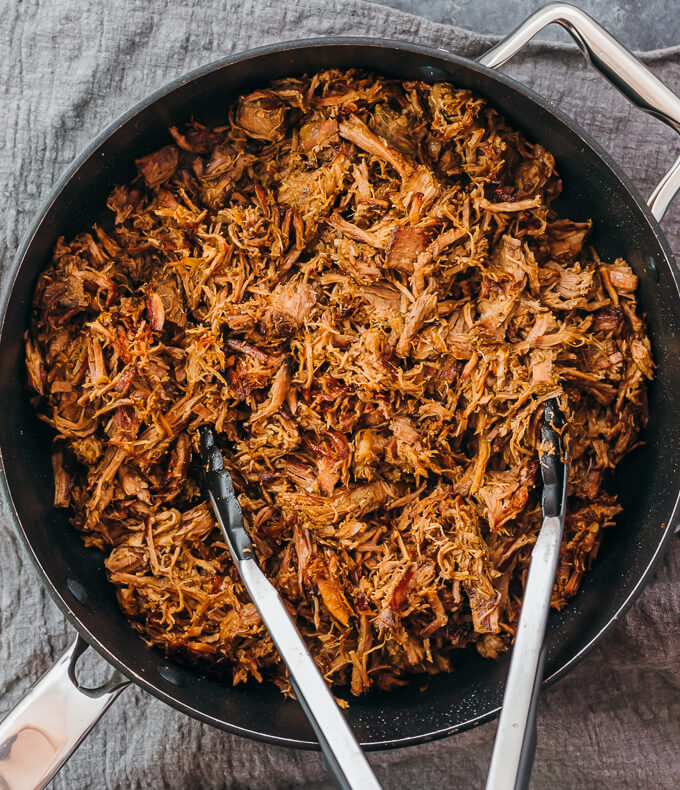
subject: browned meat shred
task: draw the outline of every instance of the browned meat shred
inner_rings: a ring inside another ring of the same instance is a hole
[[[567,523],[552,604],[559,609],[576,592],[620,506],[606,490],[606,476],[638,442],[646,422],[646,384],[655,369],[635,294],[638,279],[624,260],[602,261],[586,242],[591,224],[559,218],[550,206],[562,187],[551,153],[523,138],[479,97],[449,85],[394,81],[363,72],[335,70],[279,82],[237,100],[221,128],[191,124],[170,130],[167,146],[136,161],[140,176],[131,184],[117,186],[109,198],[110,217],[70,241],[60,240],[36,287],[32,325],[26,337],[26,368],[40,416],[54,428],[55,506],[67,508],[85,543],[103,549],[122,609],[145,640],[176,657],[220,668],[236,682],[267,678],[290,690],[279,657],[236,573],[201,488],[196,434],[202,424],[215,427],[259,560],[283,596],[328,682],[348,685],[354,694],[401,685],[412,675],[452,670],[456,650],[472,645],[489,658],[507,649],[514,635],[529,558],[540,525],[538,449],[544,402],[557,397],[565,414],[571,479]]]

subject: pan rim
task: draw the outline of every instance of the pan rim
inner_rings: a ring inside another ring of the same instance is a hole
[[[665,256],[676,293],[680,299],[679,273],[665,235],[634,184],[610,154],[569,116],[528,87],[506,75],[444,49],[406,41],[366,37],[316,37],[287,41],[247,50],[220,58],[173,79],[137,102],[111,122],[81,151],[64,171],[39,207],[24,235],[10,266],[0,309],[0,343],[4,337],[7,312],[19,274],[33,240],[48,213],[64,189],[104,143],[121,128],[150,106],[187,84],[228,66],[280,52],[326,48],[370,47],[376,49],[395,49],[442,60],[482,74],[529,98],[583,140],[604,163],[631,196],[647,222]],[[23,525],[10,490],[6,474],[4,449],[0,445],[0,483],[9,503],[15,532],[29,555],[51,597],[79,634],[104,658],[138,686],[182,713],[222,730],[276,745],[302,749],[319,750],[318,742],[263,733],[224,721],[184,703],[126,664],[101,641],[100,637],[82,622],[69,606],[37,555]],[[653,555],[628,595],[602,628],[570,659],[543,681],[544,689],[552,685],[583,659],[633,604],[654,572],[673,534],[680,508],[680,487],[674,505]],[[414,736],[362,743],[363,747],[371,751],[397,748],[429,742],[478,726],[495,718],[500,710],[500,706],[452,726]]]

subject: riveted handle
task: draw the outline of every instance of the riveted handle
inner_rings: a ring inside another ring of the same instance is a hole
[[[18,705],[0,724],[0,786],[5,790],[36,790],[44,788],[66,761],[129,681],[115,669],[107,682],[96,688],[91,689],[80,686],[75,676],[75,667],[79,658],[89,646],[79,636],[56,663],[37,682]]]
[[[635,105],[667,124],[680,134],[680,99],[637,58],[587,13],[568,3],[555,2],[547,5],[537,11],[508,36],[478,59],[480,63],[491,68],[498,68],[524,47],[535,35],[548,25],[554,23],[561,25],[575,40],[587,61],[600,72]],[[680,189],[680,156],[657,186],[648,200],[648,204],[653,215],[658,221],[662,219],[670,203]]]

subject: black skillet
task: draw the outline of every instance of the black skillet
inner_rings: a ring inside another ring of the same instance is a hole
[[[645,444],[622,465],[612,484],[625,508],[617,526],[608,532],[597,562],[571,605],[550,617],[547,636],[546,683],[554,682],[595,644],[638,596],[673,531],[678,499],[677,459],[680,455],[680,420],[676,403],[680,385],[680,301],[675,264],[658,222],[680,182],[678,163],[647,205],[627,176],[587,133],[541,97],[489,67],[500,65],[549,21],[568,28],[594,64],[638,105],[680,130],[680,102],[588,16],[572,6],[560,3],[545,7],[478,63],[427,47],[392,41],[329,38],[270,46],[218,61],[179,79],[140,103],[102,133],[67,170],[31,227],[14,260],[0,338],[0,446],[7,493],[13,503],[16,529],[49,592],[81,636],[0,727],[0,778],[21,767],[21,744],[36,738],[49,744],[44,760],[28,760],[36,779],[9,787],[41,786],[59,767],[129,679],[172,706],[211,725],[257,739],[300,748],[319,748],[302,710],[268,684],[234,688],[169,661],[143,643],[124,618],[104,574],[103,554],[85,548],[63,512],[52,508],[51,435],[30,407],[23,360],[23,335],[28,323],[32,290],[58,236],[70,237],[92,223],[112,186],[133,177],[133,160],[167,143],[167,127],[195,118],[206,123],[222,123],[227,105],[238,94],[286,75],[297,75],[331,67],[362,67],[402,79],[445,80],[480,93],[518,129],[553,152],[566,186],[558,210],[570,219],[594,219],[594,243],[605,260],[624,256],[640,278],[639,297],[648,318],[657,370],[649,395],[650,421]],[[508,659],[490,663],[472,652],[460,654],[454,674],[433,678],[425,692],[413,687],[354,701],[346,714],[360,741],[369,749],[399,747],[449,735],[495,717],[501,703]],[[83,691],[74,680],[73,665],[88,644],[117,668],[109,682],[97,690]],[[34,583],[33,577],[15,583]]]

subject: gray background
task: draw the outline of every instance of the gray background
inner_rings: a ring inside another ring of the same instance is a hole
[[[118,0],[102,3],[97,0],[0,0],[0,108],[4,114],[0,129],[0,276],[4,287],[12,256],[35,211],[72,158],[118,114],[174,77],[218,57],[257,45],[307,36],[336,34],[392,37],[446,48],[472,58],[482,53],[495,39],[461,30],[506,31],[538,4],[514,0],[487,0],[420,3],[417,17],[359,0]],[[539,747],[532,787],[559,790],[616,784],[620,788],[678,788],[680,771],[677,742],[680,720],[680,549],[676,540],[659,571],[631,612],[618,624],[606,642],[541,699],[539,711]],[[319,755],[289,751],[224,734],[180,715],[138,689],[127,690],[52,784],[56,790],[170,788],[330,788]],[[679,151],[675,135],[633,108],[584,65],[574,46],[535,45],[505,68],[508,73],[553,100],[585,126],[612,153],[646,195]],[[7,503],[0,501],[0,718],[5,714],[69,644],[74,632],[45,593],[13,533]],[[441,742],[369,757],[386,788],[482,787],[495,727],[488,725]],[[655,1],[646,3],[585,3],[632,47],[672,47],[643,58],[670,86],[680,91],[680,36],[674,4]],[[680,250],[680,200],[663,222],[673,249]]]
[[[680,44],[680,4],[675,0],[580,0],[577,5],[591,14],[628,47],[638,50],[652,50]],[[391,7],[418,14],[437,22],[457,25],[468,30],[484,33],[503,35],[523,21],[528,14],[546,4],[540,0],[422,0],[418,3],[407,0],[380,0]],[[567,41],[569,35],[558,29],[551,29],[540,35],[544,40]]]

